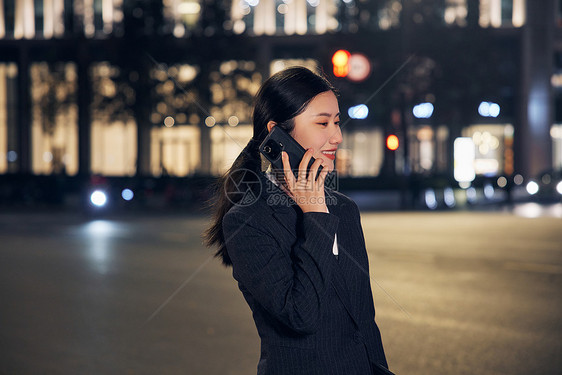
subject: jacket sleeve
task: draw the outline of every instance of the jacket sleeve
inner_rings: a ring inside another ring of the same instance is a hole
[[[331,213],[308,212],[303,214],[301,235],[295,243],[289,256],[288,251],[283,251],[275,238],[261,228],[265,224],[239,213],[225,215],[223,222],[223,232],[226,242],[226,248],[233,265],[233,277],[250,292],[252,296],[263,308],[288,327],[299,333],[311,333],[316,330],[325,293],[331,279],[333,264],[331,259],[334,237],[340,219]]]

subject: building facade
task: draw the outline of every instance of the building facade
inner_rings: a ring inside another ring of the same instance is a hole
[[[405,176],[454,178],[454,140],[460,137],[473,139],[475,175],[512,178],[518,173],[530,180],[546,169],[562,169],[562,2],[557,0],[371,0],[40,0],[0,0],[0,175],[116,176],[120,177],[217,175],[226,171],[252,135],[251,112],[253,94],[270,74],[291,65],[304,65],[326,75],[340,91],[344,141],[335,161],[341,177],[367,177],[382,181]],[[350,67],[359,77],[339,77],[331,57],[340,49],[358,57]],[[385,145],[388,135],[396,135],[400,145],[393,151]],[[348,110],[364,104],[369,113],[358,117]]]

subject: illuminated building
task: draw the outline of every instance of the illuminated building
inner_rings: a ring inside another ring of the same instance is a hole
[[[251,99],[266,76],[296,63],[325,73],[341,92],[344,138],[336,162],[343,177],[445,176],[453,179],[453,143],[457,137],[471,137],[475,142],[476,174],[493,176],[519,174],[532,176],[547,168],[562,168],[562,55],[561,44],[562,10],[555,0],[447,0],[441,1],[277,0],[207,1],[189,0],[0,0],[0,174],[141,177],[217,175],[228,167],[252,135]],[[359,82],[333,76],[332,56],[340,48],[365,57],[371,63],[366,78]],[[495,103],[502,108],[497,117],[484,117],[477,111],[481,102]],[[369,109],[365,118],[347,119],[348,108],[364,103]],[[396,134],[401,145],[391,156],[385,146],[386,134]],[[417,116],[413,109],[424,102],[432,106],[428,116]]]

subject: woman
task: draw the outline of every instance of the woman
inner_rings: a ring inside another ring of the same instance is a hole
[[[216,254],[228,266],[232,266],[233,276],[251,309],[261,341],[261,353],[257,374],[318,375],[389,374],[379,330],[374,320],[374,308],[368,268],[368,261],[358,207],[350,198],[324,186],[327,174],[334,169],[335,152],[342,140],[336,91],[327,80],[305,68],[293,67],[275,74],[263,84],[256,97],[253,119],[254,136],[218,184],[217,195],[214,200],[214,216],[212,225],[205,234],[206,244],[220,247]],[[259,153],[258,146],[274,126],[280,126],[307,150],[296,177],[290,169],[287,154],[283,153],[284,171],[275,171]],[[305,168],[312,156],[316,159],[307,175]],[[320,164],[324,168],[318,173]]]

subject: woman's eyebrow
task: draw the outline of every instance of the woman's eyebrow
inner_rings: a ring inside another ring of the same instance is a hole
[[[332,114],[330,113],[317,113],[319,114],[315,114],[314,117],[326,116],[327,117],[332,117]],[[340,116],[340,112],[338,112],[335,116],[335,117]]]

